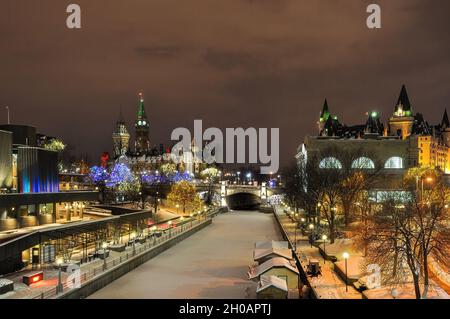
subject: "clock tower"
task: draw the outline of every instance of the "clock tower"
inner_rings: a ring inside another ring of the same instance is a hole
[[[135,151],[137,155],[142,155],[146,154],[150,152],[149,128],[148,120],[145,111],[143,94],[139,92],[139,101],[137,117],[135,124]]]

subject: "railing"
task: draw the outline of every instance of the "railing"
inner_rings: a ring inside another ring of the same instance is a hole
[[[171,228],[163,231],[163,233],[160,237],[150,234],[151,238],[147,238],[145,243],[140,245],[132,244],[132,249],[129,248],[118,257],[106,261],[100,266],[81,272],[79,279],[76,283],[81,285],[119,265],[123,264],[129,260],[162,244],[165,243],[174,238],[193,229],[211,219],[209,216],[204,218],[198,219],[187,222],[175,228]],[[65,279],[62,283],[62,291],[58,292],[57,286],[39,293],[30,299],[47,299],[54,298],[64,293],[73,288],[72,283],[68,282]]]

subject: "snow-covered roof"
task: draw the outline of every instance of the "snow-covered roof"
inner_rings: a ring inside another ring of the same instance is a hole
[[[255,261],[257,261],[272,254],[276,255],[280,257],[283,257],[287,259],[292,259],[292,251],[289,249],[273,248],[269,248],[267,249],[255,249],[253,253],[253,257]]]
[[[273,276],[268,276],[262,275],[258,284],[256,292],[258,292],[257,293],[266,289],[270,287],[274,287],[284,291],[288,293],[288,289],[286,280],[272,275]]]
[[[296,267],[291,264],[288,260],[282,257],[276,257],[270,259],[258,266],[254,267],[251,268],[248,273],[249,279],[252,279],[258,277],[263,274],[269,270],[273,268],[286,268],[298,274],[298,271]]]
[[[273,241],[257,241],[255,244],[255,249],[267,249],[272,248],[285,249],[289,249],[289,245],[287,241],[275,241],[271,240]]]

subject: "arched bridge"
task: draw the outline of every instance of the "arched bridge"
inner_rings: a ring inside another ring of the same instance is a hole
[[[283,194],[284,189],[279,187],[275,188],[268,188],[265,182],[260,185],[243,185],[227,184],[225,181],[220,184],[213,185],[214,192],[220,196],[222,205],[227,205],[231,208],[253,208],[262,204],[267,204],[269,200],[272,196]],[[210,187],[207,185],[198,185],[197,188],[200,191],[207,191]]]

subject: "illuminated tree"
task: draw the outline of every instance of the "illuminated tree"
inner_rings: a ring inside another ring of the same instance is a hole
[[[161,165],[160,170],[160,171],[164,176],[169,177],[173,175],[177,172],[176,167],[176,165],[172,163],[168,163]]]
[[[123,183],[130,183],[134,181],[134,176],[130,169],[129,170],[128,166],[122,163],[116,163],[113,167],[110,174],[108,179],[106,182],[106,186],[111,188],[119,185]]]
[[[180,205],[183,209],[183,213],[185,213],[186,209],[195,210],[201,209],[201,201],[197,193],[194,185],[186,181],[182,181],[173,185],[171,190],[167,197],[168,200],[176,205]]]
[[[44,147],[46,149],[58,152],[63,152],[66,147],[66,146],[61,140],[57,139],[52,139],[52,140],[45,144]]]
[[[210,167],[205,169],[200,173],[200,174],[203,179],[208,183],[208,195],[206,201],[207,204],[211,204],[213,196],[213,188],[214,184],[217,180],[220,175],[220,173],[218,169],[214,167]]]
[[[109,177],[109,174],[105,168],[97,166],[94,166],[90,168],[89,177],[92,182],[97,185],[104,184]]]

